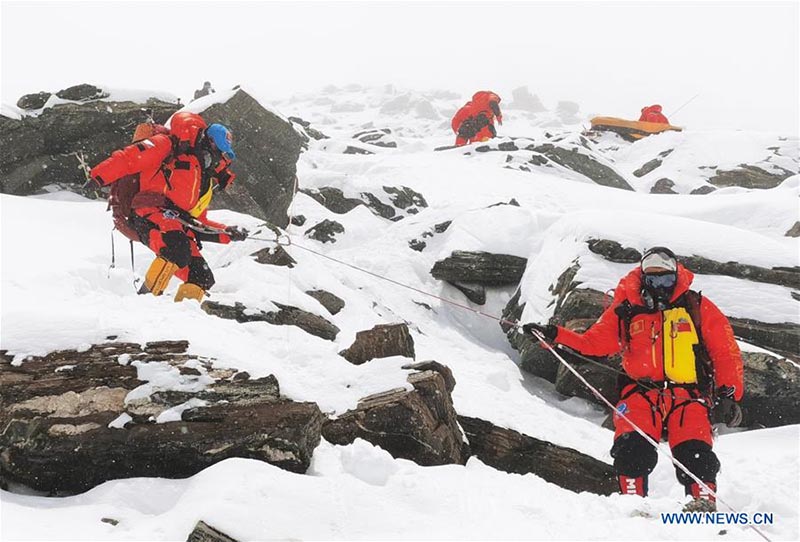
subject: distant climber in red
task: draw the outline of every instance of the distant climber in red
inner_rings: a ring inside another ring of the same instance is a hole
[[[657,104],[649,106],[647,106],[641,109],[641,114],[639,121],[656,123],[665,124],[669,124],[668,120],[662,113],[662,106]]]
[[[459,109],[453,118],[451,124],[453,131],[457,134],[455,145],[460,147],[469,143],[486,141],[496,136],[497,134],[494,124],[495,119],[502,126],[502,114],[499,107],[501,99],[498,95],[490,91],[478,91],[473,95],[472,100]]]

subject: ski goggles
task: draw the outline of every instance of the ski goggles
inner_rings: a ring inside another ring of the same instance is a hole
[[[645,286],[651,289],[669,289],[674,288],[677,282],[677,273],[667,272],[669,273],[653,274],[643,274],[643,281]]]

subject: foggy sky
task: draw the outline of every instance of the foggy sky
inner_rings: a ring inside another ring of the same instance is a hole
[[[796,2],[366,2],[138,2],[2,2],[2,101],[13,105],[23,93],[58,90],[82,82],[128,88],[143,88],[172,92],[187,101],[205,79],[219,89],[241,84],[263,96],[285,98],[296,92],[317,91],[329,83],[393,84],[420,90],[443,88],[469,96],[479,88],[504,93],[525,84],[551,108],[559,100],[577,101],[585,112],[634,118],[644,104],[661,103],[668,114],[698,93],[698,97],[670,120],[697,129],[717,128],[774,131],[797,136],[800,95],[800,4]]]

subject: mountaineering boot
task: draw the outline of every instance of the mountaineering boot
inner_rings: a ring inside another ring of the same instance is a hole
[[[647,476],[635,477],[631,477],[620,475],[618,477],[620,492],[625,495],[637,495],[643,497],[647,496],[648,484]]]
[[[179,302],[185,299],[194,299],[201,303],[206,292],[199,286],[188,282],[181,285],[178,289],[175,298],[175,302]]]
[[[177,265],[168,261],[161,257],[157,257],[151,264],[146,273],[144,282],[141,287],[138,293],[143,294],[151,293],[159,297],[167,287],[172,276],[178,269]]]
[[[693,483],[685,487],[686,494],[692,496],[692,500],[687,503],[682,510],[685,512],[717,512],[715,495],[710,493],[698,483]],[[716,493],[716,484],[712,482],[705,482],[706,486]]]

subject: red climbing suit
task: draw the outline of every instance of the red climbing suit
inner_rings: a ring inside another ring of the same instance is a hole
[[[176,277],[208,289],[213,283],[213,276],[201,255],[198,242],[206,241],[227,244],[232,240],[227,233],[200,233],[188,228],[179,218],[190,219],[217,230],[225,230],[228,226],[207,219],[207,209],[213,195],[214,183],[229,184],[235,176],[228,168],[231,163],[223,158],[218,164],[207,167],[200,163],[204,155],[196,150],[207,125],[200,116],[193,113],[177,113],[171,120],[170,135],[158,134],[117,151],[90,171],[92,177],[101,185],[108,185],[128,175],[139,175],[140,190],[132,202],[134,224],[142,242],[146,244],[158,255],[179,266]]]
[[[453,118],[451,124],[452,129],[457,136],[455,145],[460,146],[490,139],[496,136],[494,125],[495,118],[502,126],[502,114],[499,107],[501,99],[498,95],[490,91],[478,91],[473,96],[472,100],[459,109]]]
[[[687,359],[694,361],[694,345],[701,339],[713,365],[714,387],[730,386],[735,389],[735,400],[741,400],[743,392],[743,369],[741,355],[728,320],[712,302],[703,296],[699,300],[699,325],[682,306],[682,300],[689,289],[694,275],[678,263],[676,286],[668,307],[663,310],[645,310],[641,292],[641,268],[634,269],[619,282],[611,305],[585,333],[581,334],[559,327],[556,342],[590,356],[609,356],[622,352],[622,367],[632,381],[649,381],[654,389],[640,390],[634,382],[623,387],[619,403],[626,416],[653,438],[659,441],[663,429],[667,427],[670,445],[674,447],[684,441],[699,440],[711,445],[712,439],[707,404],[696,399],[707,399],[699,389],[695,369],[689,366],[689,377],[684,377],[674,369]],[[615,416],[615,438],[635,430],[623,418]],[[627,301],[632,309],[625,334],[625,323],[617,308]],[[664,386],[665,382],[676,384]]]
[[[668,120],[662,113],[662,106],[657,104],[642,108],[640,117],[639,121],[656,123],[665,124],[669,124]]]

